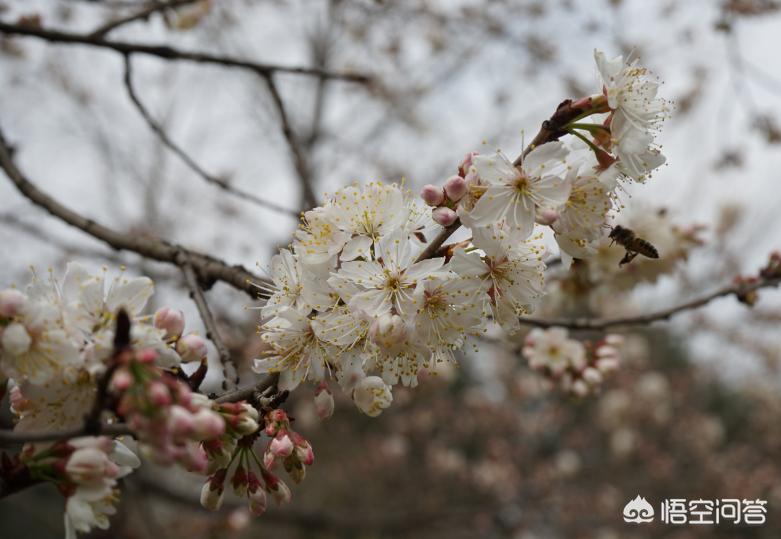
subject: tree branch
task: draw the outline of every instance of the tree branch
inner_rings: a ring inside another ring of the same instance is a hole
[[[98,38],[103,38],[110,32],[120,27],[133,22],[141,20],[146,20],[152,15],[160,11],[171,8],[171,9],[196,2],[198,0],[168,0],[167,2],[163,1],[154,1],[149,5],[134,13],[108,22],[89,34],[89,37]]]
[[[542,319],[521,317],[520,322],[525,325],[543,328],[562,327],[574,330],[604,330],[612,327],[646,325],[656,321],[666,320],[677,314],[702,307],[719,298],[734,295],[741,299],[762,288],[777,287],[781,282],[781,277],[777,276],[761,277],[753,282],[743,282],[723,287],[702,297],[668,308],[641,315],[611,318]]]
[[[54,216],[69,224],[106,243],[114,249],[131,251],[151,259],[177,265],[176,258],[179,253],[184,252],[197,273],[199,281],[207,288],[219,280],[256,298],[267,296],[255,283],[265,283],[266,280],[257,276],[240,265],[229,265],[217,258],[190,250],[153,236],[142,236],[121,233],[100,224],[73,211],[39,189],[25,177],[13,162],[11,149],[0,128],[0,167],[25,197]]]
[[[271,74],[264,74],[262,76],[278,114],[282,132],[287,143],[302,190],[301,205],[302,209],[308,209],[317,206],[317,197],[314,191],[311,172],[303,150],[293,129],[285,106],[276,84]]]
[[[224,179],[211,174],[206,171],[178,145],[170,138],[163,128],[152,116],[137,94],[132,81],[132,70],[131,59],[129,55],[124,55],[124,83],[128,96],[151,130],[155,133],[162,143],[174,153],[194,172],[206,181],[233,195],[254,203],[261,207],[291,216],[297,219],[299,215],[295,210],[289,209],[258,197],[252,193],[233,187]]]
[[[185,51],[165,45],[152,45],[111,40],[106,40],[101,37],[37,27],[14,24],[0,21],[0,33],[6,34],[39,38],[48,42],[67,44],[78,44],[111,50],[124,54],[140,54],[152,56],[169,61],[186,61],[249,70],[262,76],[267,77],[275,73],[282,73],[312,76],[358,83],[367,84],[371,81],[368,76],[361,74],[331,72],[315,68],[276,65],[243,60],[228,56],[222,56],[199,52]]]
[[[186,283],[190,291],[190,296],[196,305],[206,330],[206,337],[213,342],[222,363],[224,380],[223,385],[223,389],[227,389],[227,383],[228,375],[227,370],[229,366],[233,365],[231,354],[220,337],[213,315],[209,307],[195,271],[184,253],[178,257],[178,264],[182,269]]]

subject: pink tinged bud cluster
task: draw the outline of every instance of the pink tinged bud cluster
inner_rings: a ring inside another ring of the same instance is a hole
[[[533,329],[527,336],[523,350],[523,354],[529,362],[530,366],[539,372],[552,383],[564,390],[580,397],[584,397],[599,390],[606,376],[619,368],[619,349],[623,339],[617,335],[607,334],[604,339],[595,344],[588,342],[582,342],[569,338],[566,330],[562,328],[552,328],[547,330]]]
[[[287,485],[272,471],[278,462],[282,462],[286,471],[295,482],[300,482],[305,477],[305,468],[314,462],[314,454],[309,442],[291,428],[289,419],[283,410],[275,409],[266,414],[263,432],[270,438],[261,460],[255,454],[253,447],[259,433],[257,432],[243,436],[223,446],[225,454],[229,455],[218,469],[214,470],[202,489],[201,502],[204,507],[215,511],[221,505],[226,481],[230,482],[231,487],[237,496],[247,498],[250,515],[261,516],[267,509],[267,495],[271,495],[278,504],[287,503],[291,500],[291,492]],[[238,405],[218,405],[224,409],[223,413],[246,411],[244,402]],[[203,444],[212,448],[206,452],[215,451],[218,445],[212,440]],[[225,435],[218,442],[225,442]]]
[[[314,453],[310,443],[302,436],[291,428],[289,419],[283,410],[275,410],[267,415],[265,432],[272,438],[267,447],[263,457],[264,466],[269,470],[273,469],[277,462],[282,462],[285,469],[292,479],[297,483],[301,482],[305,478],[306,467],[314,463]]]
[[[426,204],[432,207],[432,219],[438,224],[447,227],[455,223],[458,218],[456,211],[457,204],[467,193],[469,189],[467,180],[465,177],[469,169],[474,154],[468,154],[462,163],[459,167],[459,174],[452,176],[445,181],[442,187],[431,184],[424,186],[421,192],[421,197]]]
[[[199,442],[220,437],[225,432],[226,424],[221,415],[211,409],[211,403],[206,398],[204,403],[196,399],[187,385],[154,365],[154,353],[145,351],[137,353],[129,352],[119,358],[121,362],[111,379],[110,388],[119,395],[117,412],[136,432],[143,451],[151,459],[161,464],[179,463],[191,471],[206,472],[209,458]]]

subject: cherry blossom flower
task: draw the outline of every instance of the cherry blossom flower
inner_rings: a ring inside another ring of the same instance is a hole
[[[523,240],[533,233],[536,207],[554,209],[564,204],[568,197],[570,188],[565,176],[568,166],[566,161],[567,151],[561,142],[550,142],[539,146],[527,155],[521,167],[516,167],[501,151],[491,156],[478,155],[474,157],[473,166],[485,189],[474,207],[468,214],[467,225],[479,227],[483,227],[504,221],[511,229],[516,229]]]
[[[436,258],[415,262],[416,255],[405,231],[399,230],[379,241],[376,260],[344,262],[338,272],[334,273],[328,282],[347,303],[351,310],[360,311],[372,318],[392,311],[398,314],[410,314],[416,311],[413,294],[418,282],[440,268],[444,263],[444,258]]]
[[[516,331],[519,325],[518,316],[532,312],[544,292],[544,264],[541,259],[543,250],[536,237],[529,240],[520,240],[509,231],[506,226],[495,225],[491,227],[473,229],[473,244],[485,254],[473,251],[468,253],[462,249],[456,251],[450,264],[451,269],[462,277],[465,289],[477,299],[483,297],[483,303],[496,321],[506,330],[512,332]]]

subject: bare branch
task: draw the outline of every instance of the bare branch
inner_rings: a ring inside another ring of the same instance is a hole
[[[285,106],[272,75],[267,74],[262,76],[278,114],[283,135],[287,143],[302,190],[302,195],[301,208],[307,209],[317,205],[317,197],[314,190],[311,172],[309,167],[303,150],[293,129]]]
[[[272,393],[276,389],[279,377],[277,373],[265,377],[257,383],[251,386],[235,390],[217,397],[214,402],[220,403],[256,400],[256,396],[261,395],[265,395],[270,389]]]
[[[192,251],[153,236],[142,236],[121,233],[100,224],[73,211],[39,189],[25,177],[13,162],[12,151],[0,129],[0,166],[21,193],[33,203],[43,208],[54,216],[119,250],[131,251],[151,259],[176,265],[176,258],[179,253],[184,252],[197,272],[199,281],[207,288],[217,281],[222,281],[256,298],[267,296],[255,283],[265,283],[266,280],[257,276],[240,265],[229,265],[223,261],[212,256]]]
[[[369,77],[361,74],[341,73],[327,71],[315,68],[275,65],[243,60],[228,56],[222,56],[199,52],[185,51],[165,45],[152,45],[109,40],[89,35],[15,24],[0,21],[0,33],[38,38],[52,43],[78,44],[111,50],[124,54],[140,54],[154,56],[167,61],[187,61],[249,70],[262,76],[267,77],[275,73],[282,73],[312,76],[365,84],[370,82]]]
[[[186,283],[190,291],[190,297],[195,303],[206,330],[206,337],[213,342],[222,363],[224,380],[223,383],[223,390],[227,389],[227,385],[228,375],[227,371],[228,367],[233,365],[231,354],[220,337],[215,320],[206,300],[204,293],[198,279],[196,272],[183,252],[178,259],[177,263],[182,269]]]
[[[167,1],[156,1],[136,12],[126,16],[108,22],[89,34],[90,37],[97,38],[103,38],[110,32],[124,25],[141,20],[148,20],[150,16],[160,11],[167,9],[171,9],[196,2],[198,0],[169,0]]]
[[[207,172],[177,144],[171,139],[159,123],[154,119],[149,111],[139,98],[132,81],[132,70],[131,59],[129,55],[124,55],[124,84],[130,99],[151,130],[157,135],[161,142],[180,158],[188,167],[206,181],[233,195],[254,203],[261,207],[298,218],[298,212],[281,206],[256,196],[252,193],[233,187],[224,179]]]
[[[574,330],[604,330],[612,327],[646,325],[656,321],[667,320],[677,314],[702,307],[719,298],[734,295],[740,298],[745,296],[762,288],[777,287],[781,282],[781,277],[760,278],[753,282],[743,282],[724,287],[704,296],[672,307],[641,315],[611,318],[547,319],[549,320],[521,317],[520,322],[525,325],[544,328],[555,327],[562,327]]]
[[[440,248],[449,237],[461,226],[461,221],[458,219],[449,226],[444,228],[427,246],[421,253],[416,260],[417,263],[423,260],[437,256]]]

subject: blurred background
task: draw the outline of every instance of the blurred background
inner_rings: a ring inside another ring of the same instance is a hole
[[[634,53],[664,81],[660,93],[676,105],[660,139],[669,162],[646,184],[625,189],[621,218],[668,255],[658,264],[639,261],[620,273],[610,254],[567,272],[553,265],[549,273],[551,292],[538,316],[629,314],[672,305],[729,283],[737,274],[755,272],[780,245],[781,95],[781,2],[770,0],[211,0],[193,0],[117,28],[106,39],[171,46],[273,64],[298,65],[369,75],[369,84],[290,74],[275,77],[295,144],[285,137],[277,104],[260,77],[239,69],[132,56],[132,90],[147,112],[195,163],[199,173],[163,144],[131,100],[121,55],[109,50],[0,35],[0,125],[16,149],[17,164],[41,188],[84,215],[121,230],[158,236],[264,272],[276,248],[288,243],[299,213],[327,193],[355,181],[404,181],[415,193],[424,183],[442,183],[469,150],[518,153],[560,101],[600,92],[592,49],[612,55]],[[626,332],[622,367],[595,396],[577,399],[545,386],[519,354],[523,336],[489,335],[461,357],[460,367],[425,378],[414,391],[395,390],[393,406],[375,420],[361,415],[347,399],[338,399],[335,417],[320,423],[312,405],[313,388],[302,387],[286,403],[298,430],[313,441],[317,462],[294,492],[293,503],[252,521],[238,502],[215,515],[201,510],[198,499],[202,478],[146,466],[125,480],[122,502],[110,530],[93,536],[133,538],[352,537],[672,538],[711,537],[777,538],[781,536],[781,293],[768,289],[752,310],[728,298],[665,323]],[[185,310],[191,328],[201,323],[175,268],[115,251],[36,208],[3,178],[0,187],[0,285],[26,284],[31,266],[61,274],[68,260],[154,277],[158,291],[149,310],[164,303]],[[625,503],[639,494],[657,506],[663,498],[768,500],[765,526],[627,525],[620,516]],[[138,0],[0,0],[0,20],[83,34],[162,2]],[[0,537],[59,537],[62,532],[62,497],[45,484],[0,502]],[[248,367],[259,350],[256,313],[247,297],[220,283],[208,293],[222,331],[242,364],[242,385],[252,381]],[[213,368],[206,387],[218,388],[220,368]]]

